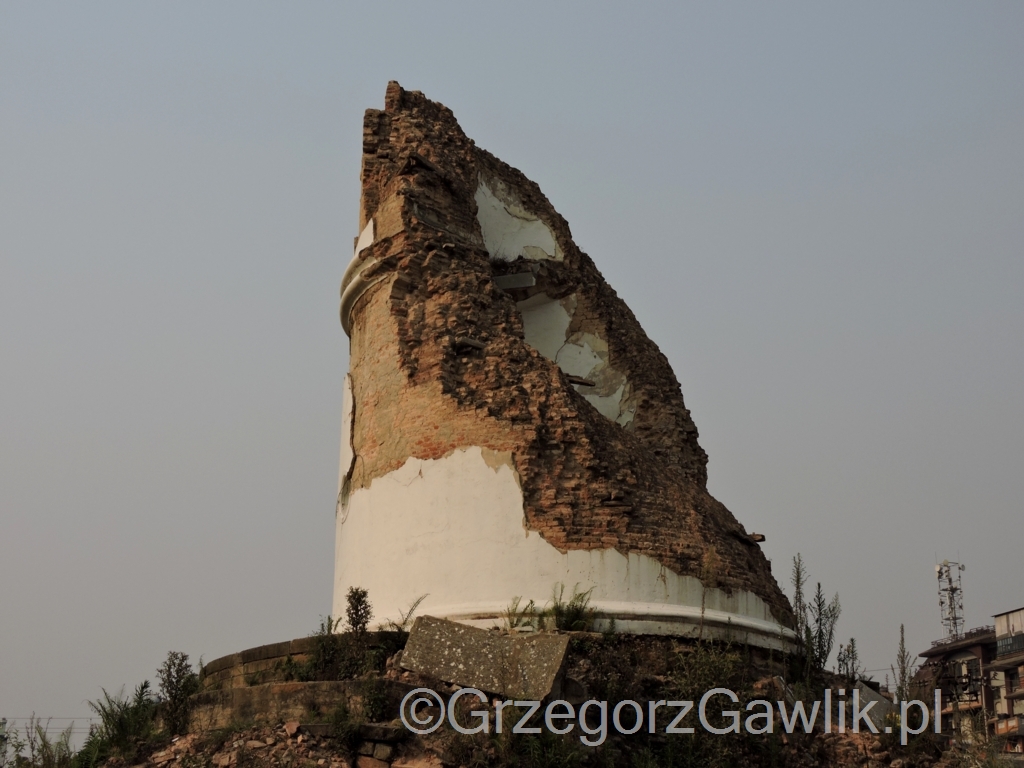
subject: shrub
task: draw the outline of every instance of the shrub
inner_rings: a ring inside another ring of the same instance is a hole
[[[372,607],[368,599],[368,591],[358,587],[351,587],[347,594],[347,601],[346,616],[349,628],[357,634],[365,633],[372,616]]]
[[[171,651],[157,672],[162,700],[162,711],[164,723],[170,735],[179,735],[187,732],[192,708],[190,697],[199,690],[199,678],[190,665],[188,654]]]
[[[76,760],[80,768],[91,768],[105,761],[110,757],[117,757],[131,764],[142,745],[153,736],[156,705],[148,681],[144,681],[135,690],[133,697],[124,699],[121,693],[113,697],[103,688],[103,698],[89,703],[89,707],[99,716],[100,723],[92,729]]]
[[[298,678],[303,681],[340,679],[350,675],[351,659],[346,638],[336,633],[341,620],[328,616],[322,618],[318,630],[311,635],[314,641],[309,658],[298,671]]]
[[[70,745],[72,730],[71,725],[54,740],[49,736],[48,723],[44,724],[33,714],[24,728],[24,740],[16,730],[4,735],[5,742],[0,745],[0,765],[13,765],[22,768],[74,768],[74,754]],[[6,754],[8,746],[11,750],[11,755]]]

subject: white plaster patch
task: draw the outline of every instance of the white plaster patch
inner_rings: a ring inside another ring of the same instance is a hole
[[[497,194],[481,179],[475,197],[478,208],[477,218],[480,224],[485,246],[492,258],[512,262],[521,256],[535,261],[547,259],[561,261],[564,257],[549,227],[534,214],[524,209],[502,183],[496,184]]]
[[[344,482],[348,477],[354,465],[355,455],[354,448],[352,444],[352,436],[354,421],[354,404],[351,374],[346,374],[344,381],[342,404],[341,448],[339,478],[339,493]]]
[[[625,409],[623,400],[629,385],[626,376],[609,365],[608,342],[596,335],[584,332],[573,334],[571,338],[566,338],[576,305],[575,294],[559,302],[540,292],[517,304],[523,316],[525,341],[547,358],[557,363],[564,373],[593,381],[594,386],[576,385],[576,389],[605,417],[623,426],[631,422],[635,413],[635,405]]]
[[[611,395],[587,394],[585,390],[582,393],[587,400],[603,415],[610,420],[618,423],[621,416],[620,410],[622,395],[626,384],[621,384]]]
[[[353,256],[357,257],[361,251],[370,246],[374,240],[374,220],[371,218],[366,225],[360,234],[357,240]]]
[[[602,359],[585,340],[581,345],[577,344],[565,343],[557,352],[555,359],[561,369],[568,374],[586,378],[590,376],[591,372],[603,363]]]
[[[561,302],[552,299],[545,294],[537,294],[517,304],[523,317],[525,341],[548,359],[555,361],[559,350],[565,345],[567,332],[572,317]]]
[[[378,263],[376,259],[360,257],[361,252],[370,246],[374,241],[374,220],[370,219],[357,239],[354,255],[347,268],[342,280],[342,290],[340,312],[341,325],[346,334],[351,335],[351,315],[353,307],[360,297],[374,284],[386,278],[384,274],[368,281],[361,278],[363,271],[369,267]]]
[[[515,595],[543,606],[549,602],[555,583],[593,590],[591,605],[618,620],[622,628],[678,634],[680,626],[692,631],[700,619],[767,637],[788,637],[759,596],[739,590],[730,595],[716,589],[704,590],[698,579],[674,573],[650,557],[634,554],[624,555],[614,549],[558,551],[535,532],[524,529],[523,497],[510,459],[498,454],[484,456],[481,447],[468,447],[437,460],[408,459],[401,468],[352,493],[345,503],[347,522],[337,524],[334,615],[342,615],[349,587],[367,588],[377,622],[395,618],[421,595],[428,594],[419,609],[421,614],[494,622]]]
[[[619,410],[619,414],[615,421],[622,426],[625,426],[632,422],[636,412],[636,405],[626,405],[623,399],[620,397]]]

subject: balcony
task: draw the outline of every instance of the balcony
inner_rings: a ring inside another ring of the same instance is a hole
[[[1014,654],[1024,652],[1024,634],[1013,635],[997,638],[997,658]]]
[[[1022,717],[1018,715],[1014,717],[997,720],[995,723],[995,733],[1000,736],[1009,735],[1015,735],[1024,734],[1024,722],[1022,722]]]

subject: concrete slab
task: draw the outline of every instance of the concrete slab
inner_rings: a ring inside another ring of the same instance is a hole
[[[890,699],[861,682],[857,682],[856,687],[859,692],[860,706],[862,710],[874,701],[874,705],[869,711],[867,716],[879,731],[883,731],[886,724],[886,716],[897,711],[893,703]]]
[[[401,658],[401,666],[406,669],[444,681],[520,700],[543,700],[558,686],[569,642],[569,635],[546,633],[511,635],[476,628],[429,616],[421,616],[416,619]]]

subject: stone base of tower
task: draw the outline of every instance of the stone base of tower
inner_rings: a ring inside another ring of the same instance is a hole
[[[564,585],[564,600],[575,591],[591,590],[589,606],[596,610],[596,630],[608,629],[613,618],[617,632],[702,637],[785,651],[794,650],[795,634],[779,623],[764,600],[747,591],[706,588],[696,577],[679,575],[643,553],[622,553],[595,540],[593,548],[560,551],[526,527],[522,491],[510,455],[474,446],[456,450],[439,460],[408,459],[402,467],[342,497],[337,520],[334,616],[344,616],[348,588],[355,586],[368,590],[376,622],[395,620],[423,595],[418,612],[484,627],[500,626],[510,602],[518,597],[522,606],[532,599],[539,609],[549,604],[558,585]]]

